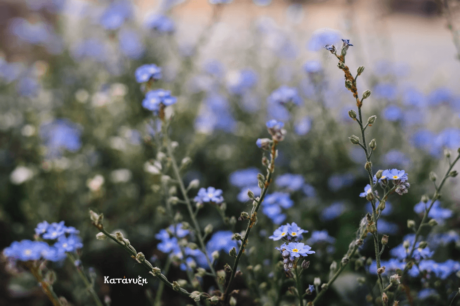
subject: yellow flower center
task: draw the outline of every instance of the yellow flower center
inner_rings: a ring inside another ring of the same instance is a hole
[[[300,251],[297,249],[293,249],[292,252],[296,252],[296,253]]]
[[[287,233],[283,232],[282,231],[281,236],[285,236],[286,234]]]
[[[291,233],[292,236],[296,236],[296,233],[294,232]]]
[[[30,255],[31,254],[31,250],[28,249],[23,252],[27,255]]]
[[[387,176],[382,176],[381,179],[385,179],[386,177]]]
[[[393,176],[393,179],[398,179],[400,177],[396,176]]]

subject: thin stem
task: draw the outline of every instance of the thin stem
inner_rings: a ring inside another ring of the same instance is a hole
[[[33,275],[40,284],[43,290],[51,302],[52,302],[53,306],[62,306],[57,296],[54,292],[50,284],[44,280],[43,279],[40,272],[38,267],[31,263],[31,264],[27,266]]]
[[[165,284],[163,283],[164,282],[160,283],[155,299],[154,305],[157,306],[161,306],[161,299]],[[168,256],[164,269],[164,274],[166,274],[168,273],[171,262],[171,260],[169,256]]]
[[[296,279],[299,302],[299,305],[302,306],[304,305],[303,300],[302,294],[301,292],[303,291],[302,288],[300,276],[298,272],[298,266],[296,263],[295,268]]]
[[[264,199],[271,181],[275,166],[275,161],[277,140],[274,140],[271,150],[271,159],[268,174],[265,180],[261,195],[259,199],[255,199],[256,205],[250,217],[244,237],[242,241],[241,247],[234,262],[233,266],[228,283],[223,296],[224,305],[227,303],[230,297],[229,293],[230,287],[235,276],[239,261],[245,249],[249,236],[251,230],[255,223],[257,219],[257,212],[261,205]]]
[[[78,274],[84,283],[85,284],[85,288],[89,291],[94,301],[97,306],[103,306],[103,305],[95,291],[92,284],[91,283],[83,272],[79,267],[76,267]],[[75,266],[75,264],[74,264],[76,260],[73,254],[71,253],[67,253],[67,256],[73,265]]]
[[[460,288],[458,291],[457,289],[457,292],[451,301],[449,305],[450,306],[455,305],[453,303],[457,296],[458,296]]]
[[[200,245],[200,247],[206,258],[207,262],[214,277],[215,278],[220,290],[223,291],[222,286],[217,280],[217,276],[212,263],[208,256],[204,242],[199,225],[197,221],[189,198],[185,187],[181,178],[180,172],[175,159],[173,153],[171,145],[170,140],[166,132],[165,131],[165,135],[166,145],[167,151],[172,163],[174,174],[179,185],[182,194],[186,203],[187,209],[189,213],[191,219]]]

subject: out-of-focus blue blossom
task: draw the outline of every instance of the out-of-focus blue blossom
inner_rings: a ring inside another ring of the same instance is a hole
[[[175,229],[173,225],[170,225],[168,228],[169,232],[172,233],[179,238],[183,238],[191,233],[189,232],[191,231],[184,229],[182,223],[177,223]],[[160,232],[160,238],[162,234],[164,237],[164,235],[165,234]]]
[[[432,260],[424,260],[419,263],[420,271],[426,271],[430,274],[433,273],[435,277],[445,280],[446,278],[460,270],[460,263],[450,259],[445,262],[436,262]],[[413,268],[409,270],[408,274],[412,277],[419,277],[420,272],[418,268],[414,266]]]
[[[361,164],[363,160],[364,158],[365,160],[365,153],[363,149],[357,146],[352,146],[354,147],[350,147],[349,151],[349,155],[350,159],[354,161],[356,163]],[[348,114],[347,115],[348,117]]]
[[[290,242],[292,243],[287,244],[286,249],[290,254],[291,258],[297,258],[301,256],[303,257],[307,257],[308,255],[316,253],[314,252],[316,251],[311,251],[311,247],[302,243]]]
[[[338,217],[345,211],[346,207],[344,203],[340,202],[336,202],[323,209],[321,213],[321,219],[324,221],[329,221],[337,218]]]
[[[80,238],[76,235],[71,235],[68,237],[64,236],[60,236],[57,242],[54,246],[55,247],[59,250],[61,250],[64,252],[74,252],[78,249],[82,248],[84,246],[83,245]]]
[[[215,233],[214,233],[210,240],[207,242],[206,249],[209,254],[212,254],[212,252],[217,251],[224,251],[227,253],[234,247],[238,250],[238,246],[236,241],[232,240],[233,233],[230,231],[219,231]]]
[[[229,178],[230,182],[232,185],[240,188],[257,185],[258,183],[257,174],[258,176],[259,170],[256,168],[246,168],[248,169],[237,170],[230,174]]]
[[[398,106],[394,105],[390,105],[383,110],[382,114],[385,119],[389,121],[397,121],[402,119],[403,113],[401,109]]]
[[[76,45],[71,51],[73,56],[76,60],[91,59],[101,63],[106,61],[108,51],[106,45],[102,42],[96,39],[91,38],[83,41]]]
[[[310,60],[305,63],[303,67],[305,72],[310,73],[317,73],[322,71],[322,66],[320,62],[315,60]]]
[[[139,83],[144,83],[152,79],[153,80],[158,80],[162,78],[162,69],[156,65],[154,64],[146,64],[137,68],[135,72],[136,81]]]
[[[367,195],[372,193],[372,189],[370,185],[371,184],[367,184],[364,189],[364,192],[360,193],[360,195],[359,196],[363,198],[365,198]]]
[[[418,299],[423,300],[424,300],[430,297],[437,296],[438,296],[438,294],[436,290],[432,288],[426,288],[419,291],[417,297],[418,295]]]
[[[29,9],[36,11],[42,10],[46,10],[52,13],[60,12],[64,7],[65,6],[67,1],[63,0],[27,0],[26,3]]]
[[[429,247],[426,247],[423,249],[418,248],[418,242],[412,256],[416,261],[421,261],[419,260],[429,258],[433,255],[434,251],[431,251]],[[409,253],[404,246],[402,242],[401,244],[396,247],[392,248],[390,251],[391,256],[396,258],[400,260],[404,260],[409,254]],[[404,241],[408,241],[410,245],[412,245],[414,241],[415,237],[415,234],[409,234],[404,237]]]
[[[35,233],[38,235],[44,234],[47,230],[50,225],[47,221],[42,221],[44,222],[39,223],[35,229]]]
[[[36,96],[40,88],[40,86],[38,82],[35,78],[31,77],[24,77],[17,82],[16,87],[18,93],[23,96],[29,97]]]
[[[372,92],[377,98],[384,99],[392,101],[396,99],[397,93],[397,88],[393,84],[387,83],[380,83],[375,86],[373,91]]]
[[[387,234],[390,235],[394,235],[398,233],[399,229],[398,225],[397,224],[383,219],[379,219],[377,225],[377,229],[379,233]]]
[[[449,128],[440,132],[440,134],[436,137],[435,144],[441,147],[442,148],[446,148],[454,150],[458,149],[460,146],[460,129],[456,128]]]
[[[166,34],[173,33],[175,30],[175,25],[173,20],[167,16],[166,15],[158,14],[152,14],[147,17],[147,18],[145,22],[145,26],[149,29],[154,30],[159,33]]]
[[[298,105],[301,103],[301,99],[296,88],[293,88],[285,86],[281,86],[276,90],[272,92],[268,99],[270,101],[269,102],[273,103],[286,104],[290,102],[296,105]]]
[[[303,186],[302,190],[307,197],[311,197],[312,198],[316,197],[316,189],[311,185],[307,183]]]
[[[234,0],[208,0],[210,4],[227,4],[232,2]]]
[[[286,14],[287,20],[293,23],[299,24],[303,19],[304,15],[304,8],[302,4],[303,3],[291,3],[286,9]]]
[[[391,166],[398,166],[405,167],[409,166],[410,162],[410,158],[404,153],[400,151],[396,150],[390,150],[383,156],[382,160],[383,164]]]
[[[273,118],[280,121],[289,121],[291,116],[288,109],[282,105],[277,103],[271,102],[269,102],[268,109],[268,118]]]
[[[312,125],[312,121],[309,117],[305,117],[301,119],[296,121],[294,125],[294,130],[296,134],[301,136],[306,135],[310,130]]]
[[[255,4],[259,6],[267,6],[273,1],[271,0],[253,0],[254,4]]]
[[[449,89],[445,88],[439,88],[437,89],[432,91],[428,96],[428,104],[432,106],[434,106],[445,103],[449,103],[451,101],[452,97],[452,93]]]
[[[243,187],[239,193],[238,192],[237,199],[241,202],[246,202],[250,200],[248,193],[249,190],[253,191],[254,195],[256,196],[260,196],[260,188],[257,186],[259,185],[253,185],[255,186]]]
[[[355,180],[355,176],[351,173],[345,173],[343,174],[336,174],[331,176],[328,180],[328,186],[331,191],[337,191],[345,187],[349,187],[353,184]]]
[[[230,73],[227,80],[227,86],[229,91],[233,94],[241,95],[256,85],[257,81],[257,74],[253,70],[246,69],[236,72]]]
[[[66,251],[62,248],[58,248],[55,246],[51,246],[45,245],[47,246],[44,246],[42,251],[41,254],[44,259],[55,262],[64,260],[66,257]]]
[[[15,18],[10,21],[9,28],[9,32],[14,35],[21,40],[33,44],[45,44],[51,40],[53,36],[51,27],[47,24],[42,22],[33,24],[22,18]]]
[[[43,238],[46,239],[57,239],[66,233],[66,229],[64,223],[64,221],[59,222],[61,223],[53,223],[49,225],[45,233],[43,234]]]
[[[423,93],[422,93],[416,89],[412,88],[407,88],[409,89],[406,89],[403,95],[403,100],[405,104],[405,105],[409,106],[422,107],[426,104],[426,99]]]
[[[410,127],[416,125],[423,125],[426,121],[426,113],[422,110],[424,109],[408,108],[410,109],[406,109],[403,113],[403,117],[402,122],[406,127]]]
[[[385,204],[385,208],[381,213],[382,216],[386,216],[390,215],[393,211],[393,205],[389,202],[386,201]],[[368,202],[366,205],[366,211],[370,213],[372,213],[372,206],[371,202]],[[379,205],[380,203],[378,200],[376,203],[376,209]]]
[[[50,158],[59,157],[62,153],[64,149],[73,152],[75,152],[79,150],[81,146],[80,136],[81,132],[78,126],[69,120],[65,119],[57,119],[51,122],[43,124],[40,128],[40,135],[44,143],[48,150],[47,155]]]
[[[434,156],[439,156],[439,154],[443,152],[441,152],[441,147],[437,144],[435,144],[436,135],[432,132],[428,130],[424,129],[421,129],[414,133],[410,139],[411,144],[416,148],[418,149],[422,149],[428,153],[429,153]]]
[[[210,133],[214,130],[222,130],[226,132],[233,132],[236,127],[236,122],[232,115],[230,106],[228,101],[223,95],[212,93],[207,95],[204,105],[199,114],[196,118],[195,122],[195,126],[198,131],[205,133]]]
[[[435,201],[428,215],[428,217],[435,219],[439,222],[441,222],[447,219],[452,217],[453,213],[452,210],[444,208],[441,207],[441,203],[439,201]],[[426,205],[424,202],[419,202],[418,204],[414,206],[414,210],[416,213],[421,214],[425,212],[430,202],[429,201]]]
[[[266,124],[267,128],[272,129],[280,129],[284,127],[284,123],[276,120],[274,119],[267,121]]]
[[[405,266],[405,263],[397,259],[391,258],[390,260],[386,261],[382,260],[381,262],[381,266],[385,266],[386,268],[384,274],[390,275],[398,269],[399,269],[403,270]],[[377,274],[377,268],[376,261],[373,261],[369,268],[369,272],[373,274]]]
[[[134,59],[138,59],[141,57],[145,50],[140,37],[136,31],[128,29],[122,29],[119,33],[118,37],[119,39],[119,46],[122,53],[129,58]]]
[[[169,253],[180,254],[181,251],[179,246],[175,237],[171,238],[168,238],[164,239],[157,245],[157,249],[164,253]]]
[[[322,49],[326,45],[332,45],[340,41],[340,35],[337,31],[325,28],[326,29],[320,29],[314,32],[311,38],[308,43],[308,49],[311,51],[318,51]]]
[[[262,208],[263,213],[269,218],[271,219],[274,224],[281,224],[286,219],[286,215],[281,213],[282,212],[281,207],[280,207],[277,205],[263,205]]]
[[[200,188],[200,189],[197,195],[194,199],[195,202],[200,203],[212,203],[219,204],[223,202],[224,200],[222,194],[222,190],[214,188],[215,187],[208,187],[207,189],[205,188]]]
[[[125,22],[128,19],[132,16],[132,4],[128,1],[121,0],[119,1],[115,1],[110,4],[103,13],[99,21],[100,25],[104,28],[108,30],[116,30],[120,28]]]
[[[23,69],[22,65],[19,63],[9,63],[4,60],[4,59],[0,58],[0,79],[2,79],[7,83],[9,83],[19,78]]]
[[[22,240],[21,242],[14,241],[9,247],[5,248],[3,252],[5,256],[22,261],[37,260],[41,258],[43,250],[45,250],[49,245],[44,242],[26,240]]]
[[[160,110],[161,106],[169,106],[174,104],[177,102],[177,98],[173,97],[169,91],[162,89],[157,89],[155,90],[149,91],[146,95],[142,103],[142,106],[148,110],[152,111],[156,113]]]
[[[293,191],[297,191],[302,188],[302,187],[304,183],[304,179],[302,175],[290,174],[284,174],[279,176],[278,176],[275,181],[277,186],[282,188],[286,188],[291,190]]]
[[[445,233],[438,233],[430,235],[428,239],[430,245],[433,244],[433,245],[437,245],[441,244],[446,245],[452,242],[456,243],[460,242],[460,235],[456,232],[453,230],[451,230]]]
[[[328,233],[327,230],[324,230],[320,231],[313,231],[310,238],[308,239],[308,243],[311,244],[319,243],[323,242],[332,244],[335,243],[335,238],[331,237]]]
[[[266,196],[263,202],[269,205],[278,205],[283,208],[287,209],[293,206],[294,202],[290,199],[290,195],[288,193],[280,192],[274,192],[274,193],[266,195]]]
[[[224,65],[219,61],[217,60],[208,60],[203,66],[203,70],[208,74],[213,76],[217,78],[221,78],[224,75],[225,69]]]

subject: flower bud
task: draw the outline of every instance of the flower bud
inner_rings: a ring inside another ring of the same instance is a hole
[[[345,65],[341,62],[340,61],[337,65],[339,69],[341,69],[345,68]]]
[[[172,289],[175,291],[179,291],[181,287],[180,288],[180,284],[176,281],[173,281],[172,284]]]
[[[191,249],[192,250],[197,250],[198,248],[197,244],[192,242],[191,242],[187,244],[187,247]]]
[[[179,198],[174,196],[175,197],[170,197],[168,201],[169,201],[170,204],[175,205],[179,202]]]
[[[212,296],[209,300],[212,304],[217,304],[215,303],[219,302],[219,298],[216,296]]]
[[[213,229],[213,226],[210,224],[209,224],[205,227],[204,231],[205,235],[207,235],[211,233],[212,233]]]
[[[158,276],[161,275],[161,271],[158,267],[154,267],[151,272],[154,276]]]
[[[385,266],[383,266],[377,269],[377,273],[380,275],[384,273],[386,269]]]
[[[184,168],[188,166],[192,161],[190,157],[186,157],[182,159],[181,164],[181,168]]]
[[[302,269],[304,269],[304,270],[308,269],[310,265],[310,261],[308,261],[304,260],[301,265]]]
[[[325,284],[322,284],[321,289],[323,289],[323,290],[328,288],[328,284],[327,283],[323,283]]]
[[[214,251],[212,254],[212,258],[215,260],[217,260],[219,257],[219,252],[218,251]]]
[[[194,189],[198,188],[200,181],[197,179],[195,179],[191,181],[188,186],[188,189]]]
[[[427,247],[428,243],[425,241],[421,241],[418,246],[419,249],[423,249]]]
[[[330,266],[330,270],[333,274],[336,270],[337,268],[337,262],[335,261],[333,261]]]
[[[138,254],[137,252],[136,259],[139,263],[140,261],[140,263],[145,261],[145,255],[141,252],[139,252]]]
[[[157,212],[160,214],[164,215],[166,212],[165,208],[162,206],[158,206],[157,208]]]
[[[239,219],[241,220],[239,221],[244,220],[245,220],[249,218],[249,214],[248,213],[243,211],[243,213],[242,211]]]
[[[382,294],[382,301],[384,304],[385,305],[387,304],[389,299],[388,298],[388,297],[384,291]]]
[[[372,258],[369,257],[366,261],[366,265],[370,266],[372,263]]]
[[[386,204],[385,200],[382,200],[379,204],[377,208],[378,210],[382,211],[386,208]]]
[[[240,276],[244,275],[243,274],[241,270],[237,270],[235,274],[235,277]]]
[[[376,142],[375,138],[374,140],[373,138],[369,144],[369,147],[373,150],[375,150],[377,145]]]
[[[394,285],[399,285],[400,283],[400,276],[397,274],[393,274],[395,275],[390,276],[390,283]]]
[[[253,199],[254,197],[254,193],[250,190],[248,190],[247,194],[250,199]]]
[[[321,279],[319,277],[315,277],[314,280],[313,284],[315,285],[313,286],[320,286],[321,284]]]
[[[257,138],[256,144],[258,147],[263,149],[264,150],[270,150],[270,147],[272,143],[272,140],[267,138],[259,138],[258,140]]]
[[[407,220],[407,227],[410,229],[415,228],[415,221],[411,220]]]
[[[348,113],[350,118],[354,120],[356,120],[357,116],[356,112],[352,110],[351,109]]]
[[[180,212],[177,212],[174,218],[174,220],[178,223],[182,221],[183,219],[183,218]]]
[[[348,264],[349,260],[350,259],[346,256],[344,256],[341,261],[342,265],[344,265]]]
[[[438,225],[438,223],[435,219],[431,219],[428,223],[431,227],[433,227],[437,225]]]
[[[437,180],[437,176],[434,172],[430,172],[429,177],[431,181],[435,182]]]
[[[383,170],[378,170],[376,174],[375,174],[378,181],[382,176],[383,172]]]
[[[446,149],[444,150],[444,154],[446,158],[450,158],[451,156],[451,151]]]
[[[345,83],[345,87],[348,88],[352,88],[353,84],[351,80],[346,80]]]
[[[233,296],[230,298],[229,305],[231,306],[235,306],[237,305],[237,301]]]
[[[357,74],[360,75],[362,74],[365,69],[365,67],[364,66],[360,66],[357,70]]]
[[[195,302],[199,302],[201,298],[201,293],[198,291],[193,291],[190,295],[189,297],[195,301]]]
[[[53,285],[56,280],[57,279],[56,274],[54,271],[50,270],[48,271],[47,271],[44,278],[47,283],[51,285]]]
[[[369,90],[367,90],[363,93],[362,98],[362,99],[366,99],[371,95],[371,91]]]
[[[236,257],[237,255],[236,248],[234,247],[229,251],[229,255],[232,257]]]
[[[410,245],[410,242],[407,240],[406,239],[403,243],[403,246],[406,250],[409,249]]]
[[[364,166],[365,169],[369,171],[371,170],[372,164],[371,162],[366,162]]]
[[[383,235],[381,240],[381,244],[383,245],[387,245],[389,240],[389,236],[387,235]]]
[[[90,217],[90,218],[94,224],[95,225],[101,225],[103,220],[103,214],[98,214],[91,210],[89,211]]]
[[[358,271],[362,266],[363,268],[363,260],[361,259],[357,259],[355,262],[355,271]]]
[[[375,122],[377,118],[377,117],[378,116],[374,115],[370,117],[369,116],[367,123],[369,126],[372,126]]]
[[[359,137],[358,137],[354,135],[350,136],[352,137],[349,137],[350,142],[353,144],[357,145],[361,142],[360,141]]]
[[[455,170],[454,170],[450,172],[449,175],[451,177],[456,177],[458,174],[459,173]]]
[[[124,241],[124,237],[122,233],[120,231],[116,231],[115,233],[115,237],[118,241],[122,242]]]
[[[99,240],[105,240],[107,237],[104,233],[100,232],[97,234],[96,235],[96,239]]]

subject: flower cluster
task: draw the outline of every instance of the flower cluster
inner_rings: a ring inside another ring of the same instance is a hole
[[[207,188],[200,188],[197,195],[194,199],[195,202],[203,204],[204,203],[210,203],[219,204],[223,203],[224,199],[222,195],[222,190],[214,188],[215,187],[209,187]]]
[[[157,90],[148,91],[142,103],[142,106],[148,110],[152,111],[156,114],[163,108],[167,106],[169,106],[175,104],[177,100],[177,98],[173,97],[169,91],[161,89],[155,89]]]

